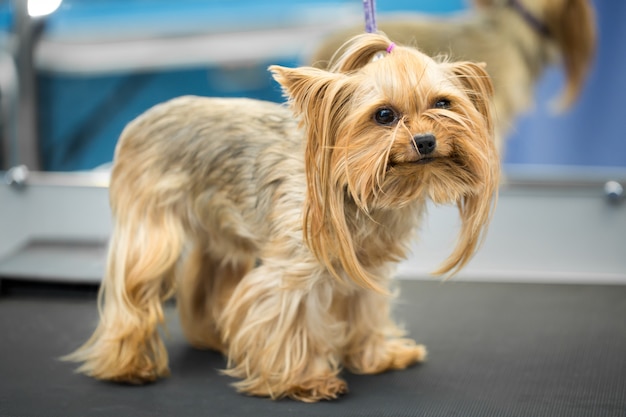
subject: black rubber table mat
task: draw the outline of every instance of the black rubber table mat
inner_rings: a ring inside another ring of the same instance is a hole
[[[170,336],[166,343],[170,355],[171,377],[150,385],[137,387],[101,382],[73,373],[73,365],[56,360],[84,341],[93,329],[97,316],[94,293],[58,290],[6,287],[0,299],[0,416],[28,417],[33,416],[85,417],[92,416],[177,416],[426,416],[430,417],[477,416],[569,417],[626,416],[626,286],[598,286],[402,281],[396,315],[407,327],[412,337],[427,345],[430,353],[428,362],[406,370],[371,376],[344,374],[351,392],[337,401],[305,404],[288,400],[274,401],[237,394],[229,385],[232,380],[216,371],[226,365],[224,359],[217,353],[195,350],[187,345],[181,334],[173,304],[167,307]]]

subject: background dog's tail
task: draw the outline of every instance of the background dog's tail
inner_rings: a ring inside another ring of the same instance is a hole
[[[595,14],[589,0],[570,0],[563,2],[553,2],[558,3],[563,3],[562,7],[556,7],[557,4],[547,3],[547,24],[561,52],[565,74],[567,79],[564,93],[557,104],[559,108],[566,108],[573,104],[580,94],[595,56],[596,42]]]

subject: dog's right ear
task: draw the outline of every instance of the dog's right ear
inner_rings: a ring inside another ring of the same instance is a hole
[[[327,71],[311,67],[288,68],[275,65],[268,67],[275,80],[281,85],[285,97],[288,98],[296,114],[303,116],[305,124],[308,117],[312,114],[313,110],[319,108],[334,80],[342,76]]]
[[[344,212],[346,194],[340,177],[343,171],[336,166],[344,157],[345,149],[336,149],[336,135],[340,130],[340,123],[349,111],[350,101],[356,84],[348,82],[348,75],[326,71],[310,67],[302,67],[293,69],[276,66],[269,67],[276,81],[280,83],[293,108],[294,112],[301,117],[301,123],[306,133],[306,144],[304,152],[305,170],[307,181],[307,189],[303,212],[303,233],[305,242],[316,258],[342,283],[345,279],[336,267],[339,262],[350,277],[364,287],[383,293],[385,289],[377,285],[374,278],[365,270],[355,255],[355,249]]]

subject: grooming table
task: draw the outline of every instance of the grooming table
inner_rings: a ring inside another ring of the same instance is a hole
[[[219,373],[226,363],[220,354],[192,349],[183,338],[173,303],[166,307],[170,336],[166,341],[170,357],[171,377],[150,385],[140,387],[101,382],[73,372],[74,364],[59,362],[58,357],[73,350],[90,335],[96,323],[97,313],[94,286],[53,286],[4,280],[0,307],[0,416],[130,416],[302,416],[436,416],[605,417],[624,417],[626,411],[626,286],[563,285],[409,281],[399,281],[400,294],[395,317],[405,323],[410,335],[429,348],[429,361],[404,371],[365,376],[343,373],[351,392],[337,401],[305,404],[288,400],[274,401],[237,394],[229,384],[234,380]]]

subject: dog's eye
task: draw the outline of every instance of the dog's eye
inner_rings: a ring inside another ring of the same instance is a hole
[[[393,124],[397,120],[397,116],[394,110],[389,108],[381,108],[376,111],[374,115],[374,119],[377,123],[381,125],[386,126]]]
[[[438,109],[450,109],[451,107],[451,101],[447,99],[443,98],[441,98],[436,100],[434,107]]]

